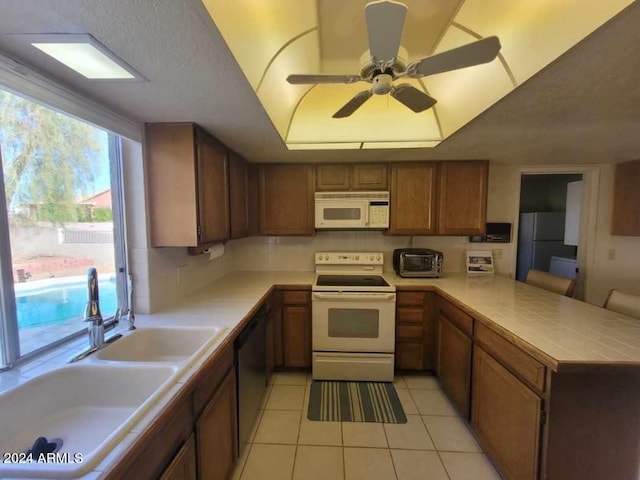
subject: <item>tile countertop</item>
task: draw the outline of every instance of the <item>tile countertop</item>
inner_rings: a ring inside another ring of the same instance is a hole
[[[556,294],[498,275],[486,275],[446,274],[440,279],[411,279],[403,278],[388,272],[385,276],[398,287],[435,287],[467,307],[471,314],[511,334],[529,346],[529,352],[555,370],[568,366],[580,366],[586,364],[623,364],[640,366],[640,321],[584,302]]]
[[[419,287],[436,288],[466,306],[470,313],[505,330],[531,346],[530,352],[552,368],[589,363],[619,363],[640,365],[640,321],[587,303],[556,294],[498,275],[483,275],[469,276],[464,273],[449,273],[438,279],[404,279],[391,272],[385,272],[385,277],[398,287]],[[314,272],[239,272],[230,274],[197,292],[174,307],[159,314],[138,317],[142,323],[175,324],[178,314],[180,324],[210,324],[228,327],[228,335],[267,292],[272,285],[312,285]]]

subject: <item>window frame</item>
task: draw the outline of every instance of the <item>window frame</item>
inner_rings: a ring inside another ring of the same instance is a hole
[[[65,336],[25,354],[21,354],[15,292],[13,278],[9,222],[2,162],[2,153],[0,148],[0,345],[0,371],[9,370],[59,346],[87,334],[80,324],[77,332]],[[53,108],[66,115],[105,131],[108,136],[108,151],[113,220],[114,258],[118,307],[123,313],[129,309],[129,287],[124,189],[122,149],[122,141],[120,135],[63,111]],[[24,95],[0,84],[0,88],[50,109],[51,106]],[[110,320],[114,316],[108,316],[104,320]]]

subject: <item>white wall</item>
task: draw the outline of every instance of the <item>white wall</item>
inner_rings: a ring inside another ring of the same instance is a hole
[[[587,292],[587,301],[599,305],[603,304],[610,289],[618,289],[632,293],[640,294],[640,237],[632,237],[614,236],[610,235],[613,200],[614,172],[614,165],[601,165],[600,170],[600,186],[598,198],[598,205],[596,231],[595,256],[592,269],[590,273],[590,281]],[[608,258],[612,249],[614,259]]]

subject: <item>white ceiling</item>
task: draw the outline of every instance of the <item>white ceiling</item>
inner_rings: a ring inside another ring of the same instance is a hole
[[[608,163],[640,158],[640,22],[640,3],[636,1],[622,13],[435,148],[394,150],[291,151],[287,149],[202,4],[199,0],[64,0],[3,0],[0,4],[0,52],[90,97],[120,114],[139,122],[196,121],[229,146],[252,161],[361,161],[439,159],[489,159],[497,162],[539,164]],[[49,58],[18,37],[15,33],[90,33],[150,81],[141,83],[92,83]]]

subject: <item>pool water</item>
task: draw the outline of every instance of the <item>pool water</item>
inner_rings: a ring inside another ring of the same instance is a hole
[[[39,288],[29,291],[17,293],[16,298],[18,325],[19,330],[39,327],[52,326],[75,319],[81,321],[87,301],[87,290],[86,281],[76,284],[64,284]],[[100,309],[102,314],[105,318],[114,314],[117,307],[116,280],[101,281],[99,285]]]

